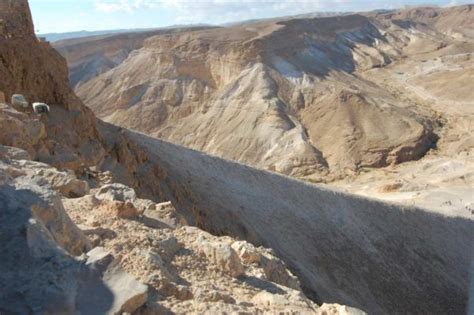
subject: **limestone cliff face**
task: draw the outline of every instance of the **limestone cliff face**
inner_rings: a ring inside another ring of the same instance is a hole
[[[357,73],[377,67],[384,67],[400,56],[409,39],[402,36],[394,36],[385,26],[373,19],[359,15],[336,17],[292,20],[280,22],[262,22],[234,27],[158,36],[148,39],[143,48],[132,53],[128,59],[119,66],[93,79],[78,89],[78,94],[97,115],[107,121],[212,154],[290,175],[320,180],[356,171],[365,166],[377,167],[421,158],[435,142],[429,120],[406,109],[404,103],[382,88],[359,77]],[[399,32],[406,32],[400,26],[390,25]],[[381,129],[379,123],[380,119],[389,122]]]

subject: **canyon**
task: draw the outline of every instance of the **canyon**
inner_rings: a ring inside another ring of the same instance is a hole
[[[36,39],[27,0],[0,0],[0,92],[5,96],[0,105],[0,301],[0,313],[89,314],[190,314],[243,313],[325,314],[404,313],[462,314],[468,311],[474,223],[469,205],[472,177],[472,90],[465,86],[470,83],[472,67],[472,6],[377,13],[255,22],[221,28],[167,30],[164,34],[122,34],[60,43],[65,60],[49,43]],[[10,96],[20,92],[29,100],[48,103],[52,109],[46,115],[9,105]],[[371,197],[395,199],[398,203],[376,200]]]
[[[309,18],[303,17],[250,22],[231,26],[166,34],[147,38],[142,48],[132,51],[127,59],[113,68],[87,81],[76,89],[77,94],[96,115],[105,121],[213,155],[316,183],[325,183],[349,192],[375,196],[382,199],[427,207],[446,212],[472,208],[473,196],[464,188],[474,185],[472,174],[473,160],[472,89],[468,88],[473,77],[472,54],[474,50],[472,4],[444,9],[426,7],[410,9]],[[382,178],[387,174],[404,174],[407,165],[429,183],[430,189],[418,181],[405,176],[402,184],[398,179]],[[453,166],[435,176],[419,160],[440,169],[444,164],[467,165],[460,171]],[[445,199],[432,198],[440,189],[448,193]],[[399,188],[385,189],[386,185]]]

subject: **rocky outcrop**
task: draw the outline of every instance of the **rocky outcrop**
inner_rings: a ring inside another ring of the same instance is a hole
[[[47,166],[32,161],[16,160],[19,156],[6,154],[0,162],[0,237],[2,244],[0,251],[2,258],[0,265],[0,280],[2,284],[0,291],[0,313],[27,313],[38,312],[50,314],[73,314],[79,312],[90,314],[117,314],[123,312],[134,312],[146,302],[148,288],[129,275],[115,262],[113,257],[97,248],[83,256],[91,247],[90,241],[80,229],[74,224],[65,211],[58,193],[62,189],[48,184],[48,178],[39,172],[33,177],[27,175],[39,165],[44,171]],[[49,173],[58,172],[49,166]]]
[[[324,314],[319,307],[303,295],[297,279],[288,270],[285,264],[272,254],[271,250],[255,246],[243,241],[237,242],[229,237],[217,237],[195,227],[180,225],[172,226],[165,223],[172,212],[179,212],[168,204],[156,204],[151,201],[138,198],[133,199],[133,205],[137,208],[147,205],[148,210],[167,208],[166,212],[158,210],[154,218],[154,225],[149,224],[150,217],[144,216],[131,220],[109,215],[105,208],[97,205],[105,201],[98,200],[93,194],[77,199],[64,199],[66,210],[76,222],[89,236],[97,247],[88,256],[99,256],[102,261],[110,254],[117,258],[119,265],[152,288],[156,294],[149,294],[145,305],[140,309],[139,314],[171,313],[222,313],[230,311],[252,313],[293,313]],[[136,289],[137,285],[131,285],[127,293],[136,292],[138,301],[143,297],[143,290]],[[258,260],[249,260],[247,254],[251,251]],[[339,306],[333,304],[334,310]]]
[[[134,190],[122,184],[113,183],[115,184],[108,184],[101,187],[95,194],[95,198],[101,200],[116,201],[127,202],[125,201],[133,202],[137,198]]]
[[[8,200],[15,200],[22,197],[20,192],[24,191],[31,195],[30,199],[26,198],[18,206],[25,205],[25,211],[29,212],[33,221],[37,222],[48,232],[48,236],[63,248],[73,255],[79,255],[90,247],[89,241],[72,222],[65,212],[58,194],[50,190],[50,186],[43,181],[41,176],[34,177],[32,178],[23,174],[26,168],[21,166],[13,166],[0,162],[2,172],[9,177],[13,177],[15,180],[7,180],[3,185],[5,190],[2,198],[5,202]],[[7,205],[3,205],[6,207],[5,211],[11,208]],[[6,195],[9,191],[12,195]],[[11,207],[15,208],[13,202]]]
[[[16,148],[0,146],[0,216],[4,224],[0,225],[0,237],[6,241],[0,249],[3,258],[0,264],[2,287],[0,291],[0,311],[8,313],[42,312],[72,314],[78,312],[92,314],[151,313],[161,311],[180,313],[224,312],[228,310],[251,312],[298,312],[319,314],[319,307],[302,294],[298,281],[281,261],[268,249],[255,247],[248,243],[227,237],[216,237],[195,227],[183,226],[185,221],[170,203],[157,204],[152,201],[138,198],[134,190],[122,184],[107,184],[91,191],[79,198],[64,193],[64,185],[58,185],[62,176],[72,176],[43,163],[32,161],[26,151]],[[13,267],[15,257],[23,257],[19,267]],[[129,209],[133,209],[133,215],[129,215]]]
[[[284,281],[281,275],[294,278],[283,263],[264,248],[256,248],[245,242],[238,242],[228,237],[219,238],[194,227],[181,226],[182,221],[175,221],[175,226],[168,225],[167,220],[181,216],[168,203],[160,204],[138,198],[132,188],[119,184],[108,184],[81,197],[72,199],[67,193],[60,200],[59,193],[63,193],[63,186],[55,184],[50,175],[62,173],[47,164],[23,159],[29,157],[26,151],[2,146],[0,168],[0,216],[4,224],[0,225],[0,237],[7,242],[1,247],[2,259],[0,263],[2,287],[0,291],[0,311],[9,313],[38,311],[52,313],[120,314],[126,312],[155,312],[157,307],[176,313],[205,312],[222,312],[229,308],[254,312],[298,311],[316,313],[319,307],[304,296],[299,286],[290,281]],[[133,216],[123,215],[124,205],[136,211]],[[258,262],[246,259],[249,249],[259,258]],[[153,217],[139,214],[137,209],[155,212]],[[22,257],[21,267],[13,267],[15,257]],[[160,299],[149,292],[148,285],[161,295]],[[233,248],[238,244],[243,260]],[[252,298],[260,292],[266,292],[264,297]],[[79,229],[69,216],[79,225]],[[148,224],[151,219],[155,225]]]

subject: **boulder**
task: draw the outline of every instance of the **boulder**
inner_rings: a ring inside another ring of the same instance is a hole
[[[17,187],[9,181],[0,187],[0,237],[1,241],[0,252],[0,314],[27,314],[31,313],[46,314],[75,314],[76,279],[75,274],[80,264],[64,251],[55,240],[62,233],[56,229],[47,228],[47,224],[50,220],[43,221],[34,216],[32,212],[32,206],[39,204],[51,211],[54,216],[61,210],[47,205],[48,201],[40,187],[26,187],[25,185]]]
[[[50,183],[53,188],[59,192],[65,197],[71,198],[75,198],[82,197],[88,193],[90,189],[88,183],[85,181],[77,179],[75,175],[71,173],[63,172],[58,171],[54,169],[46,169],[38,172],[37,176],[38,175],[46,179]]]
[[[5,105],[0,105],[0,143],[4,145],[21,148],[27,151],[34,158],[36,155],[37,148],[47,135],[45,126],[39,119],[31,119],[28,115],[19,112]]]
[[[202,241],[199,246],[199,252],[203,255],[213,264],[219,268],[219,269],[233,277],[238,277],[244,274],[244,269],[237,253],[233,250],[231,246],[227,244],[222,242],[208,241]]]
[[[29,208],[34,218],[41,222],[45,226],[52,237],[59,245],[73,255],[79,255],[90,248],[90,242],[82,232],[72,221],[67,214],[59,196],[56,192],[47,187],[39,185],[34,181],[27,177],[20,177],[15,179],[14,186],[16,190],[20,190],[29,191],[34,197],[29,201]]]
[[[83,271],[82,283],[81,287],[85,289],[80,292],[78,299],[79,303],[79,311],[85,314],[100,314],[99,310],[104,309],[103,313],[110,314],[114,314],[133,313],[147,301],[148,295],[148,287],[138,281],[133,277],[124,271],[114,260],[111,254],[101,247],[98,247],[87,253],[87,258],[86,267]],[[103,286],[107,288],[109,292],[110,305],[105,309],[101,298],[94,295],[99,286]],[[97,277],[101,279],[101,283],[96,281]]]
[[[260,265],[263,269],[266,279],[268,280],[284,286],[290,288],[300,291],[301,290],[299,281],[297,277],[292,274],[287,268],[283,261],[272,255],[267,253],[268,254],[262,255]]]
[[[95,197],[100,200],[116,201],[127,202],[133,202],[136,198],[136,193],[133,189],[122,184],[116,183],[108,184],[103,186],[96,192]]]
[[[141,251],[141,254],[144,258],[144,262],[153,270],[158,270],[159,272],[158,273],[159,279],[166,279],[169,281],[175,281],[179,280],[167,269],[167,266],[160,255],[156,249],[147,249],[149,250],[145,250]],[[156,272],[155,275],[157,275]]]
[[[26,314],[30,313],[47,314],[76,314],[76,296],[78,287],[77,280],[81,265],[79,260],[73,258],[68,252],[74,255],[81,254],[85,248],[89,248],[87,239],[68,217],[63,208],[58,195],[49,187],[40,186],[33,182],[25,181],[24,177],[9,179],[0,186],[0,237],[1,241],[0,256],[0,314]]]

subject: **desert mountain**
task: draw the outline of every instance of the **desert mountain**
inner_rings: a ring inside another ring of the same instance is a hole
[[[110,34],[99,36],[90,36],[63,40],[55,42],[53,46],[60,54],[68,60],[70,82],[75,88],[92,78],[101,74],[115,67],[124,61],[132,51],[143,47],[144,40],[152,36],[163,34],[204,29],[207,27],[184,27],[180,28],[163,29],[137,32],[122,32],[119,34]]]
[[[0,313],[91,314],[250,313],[363,314],[357,307],[371,313],[416,313],[461,314],[467,310],[473,224],[472,219],[457,215],[439,215],[424,209],[388,204],[327,189],[281,175],[212,156],[105,123],[95,118],[68,86],[66,63],[49,44],[36,40],[27,0],[0,0],[0,93],[5,99],[0,100],[0,297]],[[49,102],[51,112],[42,114],[8,103],[13,93],[22,93],[31,101]],[[268,67],[262,63],[251,69],[258,77],[263,75],[257,67]]]
[[[474,199],[466,188],[474,184],[472,175],[474,142],[472,119],[474,69],[471,62],[474,49],[472,4],[444,9],[424,7],[405,10],[381,11],[363,14],[308,18],[304,17],[248,23],[224,28],[150,37],[142,49],[136,50],[118,67],[95,78],[77,91],[96,114],[107,121],[216,155],[308,180],[330,182],[340,178],[336,185],[347,191],[410,204],[414,203],[444,212],[462,213],[471,210]],[[357,176],[378,168],[383,170],[361,177]]]
[[[232,27],[152,37],[146,41],[145,47],[132,53],[122,64],[90,81],[78,89],[78,94],[97,115],[107,121],[206,152],[290,175],[318,180],[328,173],[335,176],[353,172],[365,167],[378,167],[421,158],[436,142],[434,131],[436,120],[432,113],[414,108],[386,89],[360,73],[369,69],[383,67],[403,57],[407,44],[429,35],[395,24],[389,16],[383,23],[377,18],[359,15],[343,16],[255,23]]]
[[[134,33],[151,31],[155,29],[119,29],[117,30],[113,30],[91,31],[78,31],[59,33],[38,33],[37,36],[43,38],[52,43],[62,41],[75,39],[95,37],[106,36],[112,36],[117,34],[134,32]]]

